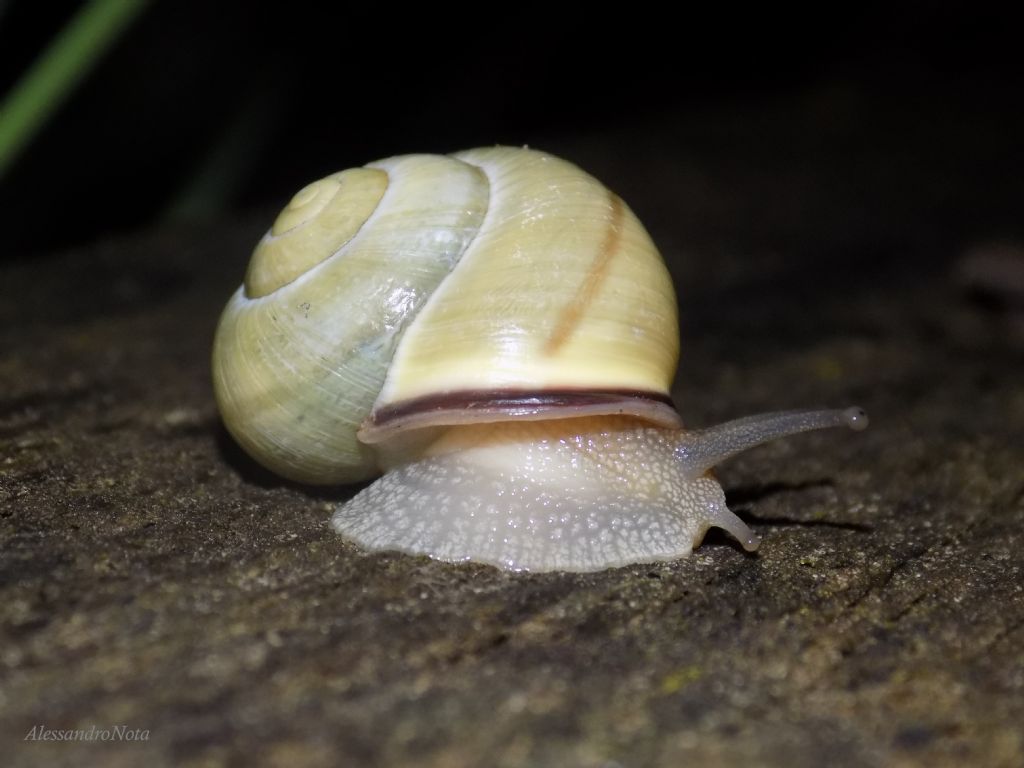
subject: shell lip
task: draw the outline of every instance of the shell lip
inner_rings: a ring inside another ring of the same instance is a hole
[[[542,420],[607,415],[635,416],[654,425],[672,429],[682,429],[682,421],[670,397],[665,393],[625,389],[597,391],[567,388],[537,391],[507,389],[455,391],[424,396],[394,403],[374,410],[357,431],[359,440],[367,444],[381,443],[404,431],[433,427],[515,420]]]

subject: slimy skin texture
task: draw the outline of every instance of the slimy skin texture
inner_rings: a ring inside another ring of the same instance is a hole
[[[727,508],[720,484],[706,471],[692,476],[676,456],[682,431],[650,427],[624,416],[532,422],[509,422],[452,428],[421,459],[392,470],[338,509],[332,519],[333,528],[370,550],[397,550],[454,562],[472,560],[511,570],[548,571],[592,571],[631,563],[661,561],[687,556],[701,541],[709,527],[725,528],[749,551],[756,549],[760,538]]]
[[[743,418],[695,431],[657,427],[630,416],[595,416],[542,421],[510,421],[452,427],[424,451],[420,459],[398,465],[334,512],[332,527],[370,550],[397,550],[453,562],[476,561],[511,570],[550,571],[591,571],[635,563],[683,558],[699,545],[709,527],[724,528],[749,552],[757,549],[761,539],[727,508],[722,488],[709,472],[719,462],[762,443],[802,432],[844,426],[856,431],[866,429],[869,419],[861,408],[776,412]]]

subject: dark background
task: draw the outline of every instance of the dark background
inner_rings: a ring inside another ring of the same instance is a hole
[[[713,172],[742,164],[770,178],[807,168],[847,206],[862,207],[867,222],[886,216],[875,201],[892,197],[891,181],[858,174],[859,157],[883,153],[935,182],[915,219],[936,221],[943,237],[966,243],[976,238],[1019,238],[1022,107],[1019,74],[1019,28],[1007,18],[968,10],[967,4],[910,3],[896,9],[843,6],[843,14],[757,12],[737,7],[680,6],[678,22],[639,4],[601,13],[498,4],[481,7],[478,19],[453,8],[376,12],[293,2],[259,9],[254,4],[156,1],[150,4],[44,128],[0,183],[0,218],[5,236],[4,258],[31,258],[119,233],[199,219],[211,220],[259,206],[279,207],[298,187],[325,174],[392,154],[447,151],[494,143],[528,144],[568,155],[617,189],[616,164],[669,143],[665,165],[714,156]],[[5,92],[80,4],[13,0],[0,17],[0,92]],[[643,191],[619,190],[645,219]],[[701,131],[687,131],[688,119],[714,113]],[[900,256],[894,248],[875,259]]]

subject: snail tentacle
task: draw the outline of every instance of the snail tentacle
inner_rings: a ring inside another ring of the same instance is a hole
[[[804,410],[775,412],[740,418],[706,429],[681,432],[676,451],[677,459],[691,477],[698,477],[728,458],[762,444],[780,438],[808,431],[846,426],[856,432],[865,429],[868,424],[868,417],[864,409],[855,406],[844,409]]]

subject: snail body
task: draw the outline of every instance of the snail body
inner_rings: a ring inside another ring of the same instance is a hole
[[[682,556],[698,545],[709,526],[725,528],[750,550],[759,539],[725,507],[724,493],[708,471],[713,464],[738,450],[780,435],[825,426],[865,424],[862,413],[827,411],[755,417],[701,432],[686,431],[668,395],[678,359],[676,300],[670,277],[649,235],[628,207],[595,179],[564,160],[533,150],[497,147],[442,156],[409,154],[332,175],[299,191],[255,250],[243,285],[228,303],[217,331],[213,359],[215,394],[227,428],[247,452],[274,472],[304,483],[346,483],[382,476],[335,512],[333,527],[370,549],[397,549],[453,561],[476,560],[515,570],[588,570]]]

